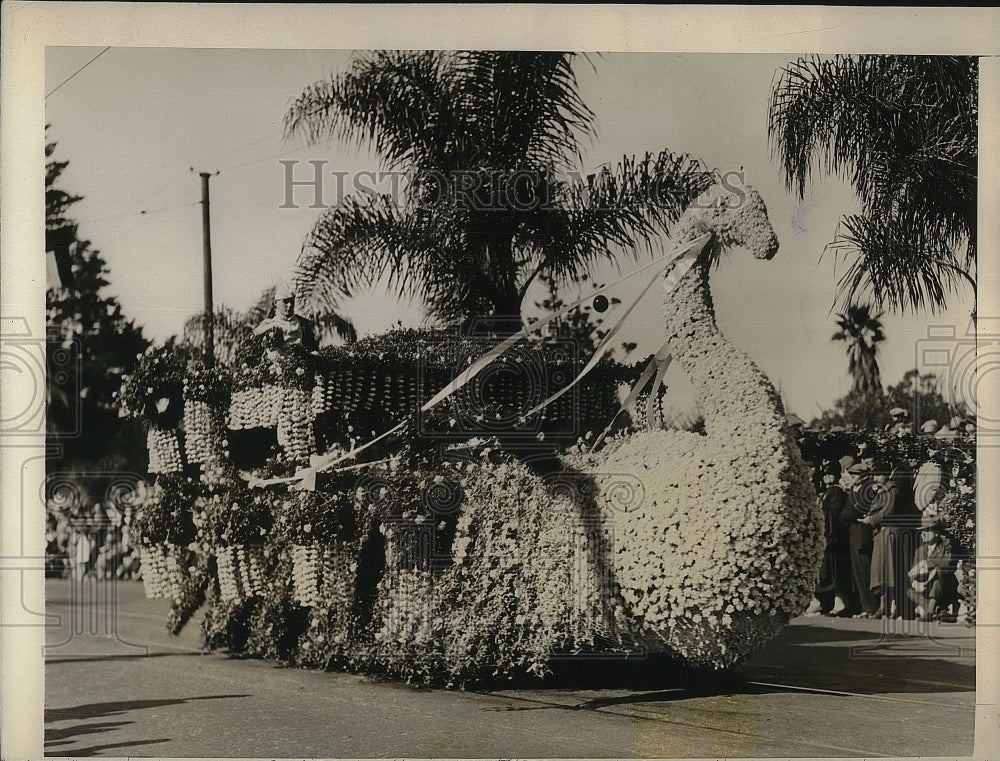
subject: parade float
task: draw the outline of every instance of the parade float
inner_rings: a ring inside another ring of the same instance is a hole
[[[176,631],[203,604],[205,647],[311,667],[352,669],[457,685],[471,679],[546,674],[553,658],[581,654],[632,656],[665,652],[680,664],[716,670],[729,668],[759,648],[808,605],[823,552],[822,523],[804,464],[774,388],[748,357],[726,341],[716,326],[707,277],[724,247],[768,260],[778,248],[763,203],[751,189],[738,204],[718,185],[691,204],[672,231],[672,250],[652,272],[664,283],[665,347],[644,367],[628,367],[604,358],[585,363],[564,345],[532,339],[528,329],[506,339],[432,331],[398,330],[343,346],[310,351],[297,342],[269,342],[267,330],[244,343],[232,364],[207,370],[176,346],[152,348],[121,389],[121,409],[146,421],[154,486],[137,524],[147,595],[171,599],[170,627]],[[695,383],[705,415],[705,434],[650,430],[652,420],[615,433],[620,411],[656,393],[669,361],[676,361]]]

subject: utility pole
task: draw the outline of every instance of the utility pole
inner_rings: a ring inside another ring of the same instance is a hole
[[[203,274],[205,325],[205,336],[204,363],[207,368],[214,368],[214,315],[212,277],[210,222],[209,180],[212,173],[200,172],[202,196],[203,250]]]

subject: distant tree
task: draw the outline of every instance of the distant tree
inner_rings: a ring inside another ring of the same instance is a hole
[[[849,365],[848,369],[854,384],[853,388],[859,394],[878,394],[881,389],[881,381],[878,363],[879,344],[886,339],[880,318],[882,314],[872,315],[870,305],[855,305],[848,306],[845,312],[837,314],[838,331],[832,335],[831,340],[845,342]]]
[[[964,403],[951,401],[943,392],[938,377],[932,374],[920,374],[919,370],[913,369],[905,373],[901,381],[886,389],[886,403],[888,408],[901,407],[910,410],[915,429],[919,431],[920,425],[929,420],[934,420],[940,425],[946,424],[955,416],[965,418],[969,416],[969,410]]]
[[[916,368],[905,373],[900,381],[878,393],[861,392],[856,388],[834,402],[832,409],[826,410],[809,424],[811,428],[852,427],[858,429],[879,430],[893,422],[888,411],[898,406],[909,410],[917,433],[923,423],[932,419],[943,425],[955,416],[966,417],[969,411],[964,405],[951,402],[942,393],[938,378],[932,374],[921,375]]]
[[[901,310],[945,307],[947,298],[965,280],[975,287],[978,155],[978,60],[970,57],[857,55],[801,58],[782,69],[771,95],[768,132],[789,187],[801,198],[814,170],[849,178],[861,202],[861,213],[845,217],[831,248],[850,260],[837,289],[844,305],[868,294],[878,308]]]
[[[55,463],[64,470],[130,468],[141,471],[145,466],[145,448],[141,432],[134,423],[120,419],[113,399],[123,375],[131,370],[148,344],[139,327],[126,318],[117,299],[103,293],[109,284],[107,264],[90,242],[77,236],[78,226],[65,213],[81,197],[70,195],[55,186],[68,162],[51,160],[56,144],[46,144],[46,217],[47,247],[56,258],[60,283],[50,284],[46,292],[47,324],[47,427],[49,443],[56,449]]]

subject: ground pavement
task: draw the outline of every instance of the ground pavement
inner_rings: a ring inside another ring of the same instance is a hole
[[[46,584],[48,613],[59,623],[47,630],[45,752],[49,756],[406,757],[502,757],[963,756],[972,754],[975,696],[975,631],[960,625],[849,620],[820,617],[797,619],[760,653],[739,669],[736,682],[693,691],[655,678],[614,685],[615,664],[580,664],[575,678],[514,688],[464,692],[373,681],[360,676],[277,667],[273,663],[200,653],[198,617],[176,638],[164,631],[165,601],[144,599],[141,584],[126,582],[101,586],[49,579]]]

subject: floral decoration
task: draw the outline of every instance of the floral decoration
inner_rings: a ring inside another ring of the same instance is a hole
[[[780,400],[769,380],[744,353],[730,344],[718,330],[708,284],[709,272],[722,247],[741,246],[761,260],[775,255],[777,243],[758,194],[747,187],[742,203],[734,204],[725,189],[715,185],[688,209],[671,232],[673,240],[688,241],[707,231],[713,236],[665,300],[666,337],[672,354],[698,390],[705,421],[705,435],[676,431],[644,431],[620,440],[591,458],[566,460],[593,473],[603,493],[613,494],[624,476],[639,484],[630,500],[606,499],[605,514],[614,524],[614,568],[633,633],[653,649],[664,650],[696,666],[726,668],[744,659],[777,633],[789,619],[805,610],[815,587],[822,551],[822,523],[800,453],[786,430]]]
[[[201,488],[198,482],[180,475],[159,475],[151,488],[147,500],[139,509],[132,523],[133,536],[137,544],[146,546],[169,545],[185,547],[196,540],[196,530],[192,509]]]
[[[171,342],[160,345],[152,345],[143,353],[138,356],[138,362],[132,373],[122,377],[122,383],[115,396],[121,414],[140,419],[164,429],[174,429],[180,421],[186,372],[186,358],[183,351]]]

